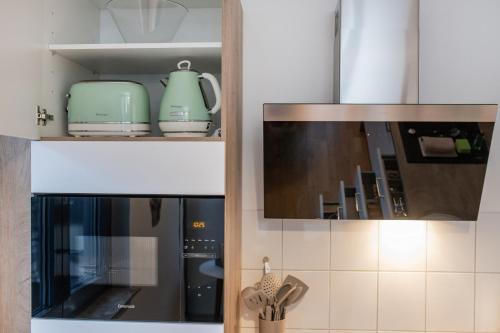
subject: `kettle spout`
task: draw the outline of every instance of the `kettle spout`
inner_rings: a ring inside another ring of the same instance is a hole
[[[167,87],[168,79],[167,77],[166,79],[164,79],[160,80],[160,81],[165,88]]]

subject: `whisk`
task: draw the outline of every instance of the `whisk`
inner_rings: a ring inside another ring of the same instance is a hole
[[[269,258],[264,256],[263,260],[264,266],[264,274],[259,285],[259,289],[271,300],[275,299],[276,294],[282,283],[280,277],[274,273],[271,272],[271,268],[269,262]]]

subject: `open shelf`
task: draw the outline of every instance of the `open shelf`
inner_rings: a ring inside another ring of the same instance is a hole
[[[174,2],[176,2],[190,9],[193,8],[221,8],[222,6],[222,0],[177,0]],[[110,1],[108,0],[91,0],[94,4],[100,8],[106,8],[106,4]]]
[[[39,140],[44,141],[69,141],[82,142],[86,141],[101,142],[119,141],[128,142],[134,141],[143,142],[167,141],[184,142],[219,142],[224,140],[220,137],[156,137],[73,137],[67,136],[69,137],[43,137]]]
[[[222,44],[218,42],[197,42],[193,43],[176,43],[110,44],[49,44],[49,50],[54,53],[81,65],[95,73],[102,74],[165,74],[175,69],[178,62],[185,59],[191,60],[197,70],[201,71],[220,72],[221,64],[221,52]]]

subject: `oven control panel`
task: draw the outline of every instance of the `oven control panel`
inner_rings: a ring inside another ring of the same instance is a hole
[[[218,255],[219,249],[218,250],[219,245],[215,239],[207,239],[185,238],[184,241],[183,253],[185,258],[191,257],[192,258],[214,258],[212,259],[218,258],[217,253]]]

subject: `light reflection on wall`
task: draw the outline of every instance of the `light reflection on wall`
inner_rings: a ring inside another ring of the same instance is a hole
[[[380,221],[380,270],[401,270],[424,271],[426,268],[426,221],[403,221]]]

